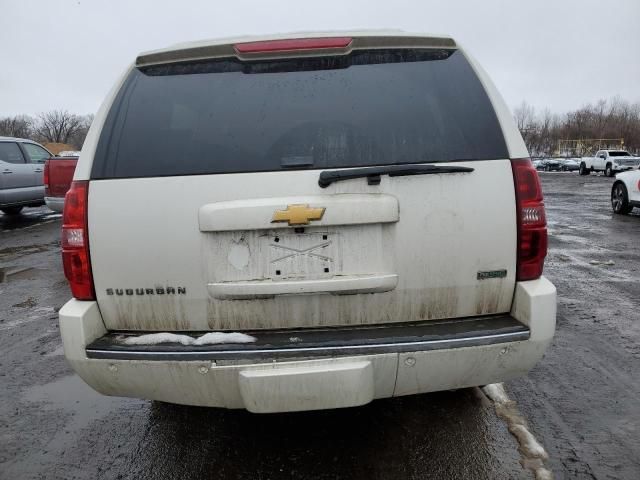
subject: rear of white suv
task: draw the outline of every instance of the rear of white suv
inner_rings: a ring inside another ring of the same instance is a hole
[[[509,112],[484,72],[449,38],[390,32],[353,32],[201,42],[141,55],[106,100],[87,137],[66,202],[63,230],[63,260],[74,297],[59,313],[66,357],[85,382],[104,394],[147,398],[177,403],[248,409],[257,413],[357,406],[378,398],[486,384],[523,375],[542,357],[555,329],[555,288],[542,275],[547,233],[540,183]]]

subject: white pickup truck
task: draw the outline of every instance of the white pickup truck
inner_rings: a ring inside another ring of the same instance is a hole
[[[604,171],[607,177],[613,177],[616,173],[632,169],[636,167],[640,166],[640,158],[632,156],[629,152],[622,150],[599,150],[594,157],[582,157],[579,171],[580,175],[588,175],[592,172]]]

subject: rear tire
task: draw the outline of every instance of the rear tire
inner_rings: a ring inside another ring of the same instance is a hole
[[[628,193],[625,185],[622,182],[618,182],[613,185],[611,195],[611,202],[614,213],[619,214],[629,214],[633,207],[629,203]]]
[[[585,163],[581,163],[579,169],[579,174],[585,176],[583,175],[588,175],[590,174],[590,170],[587,169]]]
[[[22,206],[15,206],[11,207],[5,207],[0,209],[4,214],[9,215],[16,215],[20,214],[20,213],[24,207]]]
[[[605,176],[609,177],[613,177],[614,175],[611,165],[612,164],[607,164],[605,170]]]

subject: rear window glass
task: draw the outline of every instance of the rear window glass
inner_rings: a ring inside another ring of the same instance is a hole
[[[246,62],[234,59],[134,69],[116,98],[103,129],[94,160],[92,178],[116,178],[329,168],[507,158],[508,154],[497,118],[483,87],[462,53],[444,50],[378,50],[355,52],[347,56]]]

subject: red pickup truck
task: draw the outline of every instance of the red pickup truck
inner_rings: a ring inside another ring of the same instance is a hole
[[[52,157],[46,160],[44,168],[45,200],[46,205],[52,210],[58,212],[63,212],[65,194],[69,189],[72,181],[78,158],[78,155],[65,155],[67,156]]]

